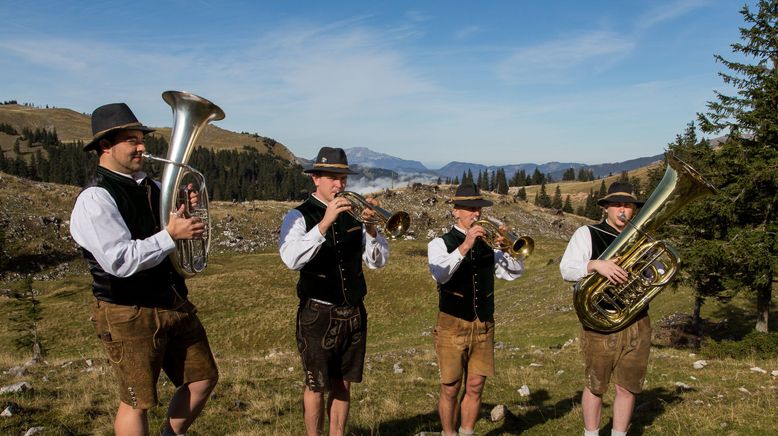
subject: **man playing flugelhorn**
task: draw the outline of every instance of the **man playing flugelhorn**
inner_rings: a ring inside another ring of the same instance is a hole
[[[451,230],[442,236],[434,239],[428,244],[428,263],[439,293],[439,311],[433,333],[436,352],[439,364],[441,389],[438,409],[441,421],[443,436],[456,435],[457,416],[462,420],[457,434],[464,435],[474,434],[474,427],[479,413],[482,393],[486,378],[494,374],[494,277],[506,280],[515,280],[523,273],[523,262],[489,246],[484,240],[485,233],[483,227],[473,224],[481,217],[481,208],[491,206],[493,202],[483,199],[476,185],[470,183],[459,185],[452,200],[455,223]],[[465,390],[461,403],[456,400],[464,380]]]
[[[364,224],[348,213],[352,207],[348,199],[335,195],[345,189],[348,174],[356,174],[349,169],[345,152],[339,148],[322,147],[312,167],[304,172],[311,174],[316,190],[308,199],[285,216],[280,231],[279,249],[282,260],[290,269],[300,271],[297,292],[300,302],[297,314],[296,336],[305,378],[303,398],[305,427],[309,436],[322,434],[324,423],[324,392],[330,393],[326,402],[329,419],[329,435],[343,435],[349,413],[350,385],[362,381],[367,335],[367,316],[363,302],[367,290],[362,268],[362,261],[371,269],[383,267],[386,263],[389,253],[387,241],[372,224]],[[375,212],[366,207],[363,213],[370,215]]]

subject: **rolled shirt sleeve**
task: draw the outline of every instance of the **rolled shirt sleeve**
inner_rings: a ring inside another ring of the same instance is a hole
[[[151,268],[159,264],[176,249],[175,243],[165,228],[146,239],[132,239],[131,234],[121,215],[113,198],[105,189],[98,187],[91,187],[84,190],[78,197],[71,215],[70,231],[76,243],[91,253],[104,271],[118,277],[128,277],[140,271]]]

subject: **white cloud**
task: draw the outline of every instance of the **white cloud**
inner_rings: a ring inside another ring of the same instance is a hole
[[[677,0],[668,4],[662,4],[656,6],[639,17],[636,27],[644,30],[660,23],[672,20],[684,15],[694,10],[709,4],[710,0]]]
[[[522,85],[544,83],[568,82],[574,79],[578,79],[581,73],[581,67],[588,66],[603,68],[631,52],[635,47],[635,42],[619,34],[610,32],[592,32],[578,37],[545,42],[535,46],[518,49],[498,66],[497,74],[506,83],[514,85]]]

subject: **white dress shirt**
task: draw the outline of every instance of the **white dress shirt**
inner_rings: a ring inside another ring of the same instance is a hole
[[[439,237],[432,240],[428,245],[428,259],[429,269],[435,281],[442,284],[449,281],[460,266],[464,257],[457,248],[449,253],[443,239]],[[523,261],[515,259],[504,252],[500,250],[494,250],[494,254],[495,276],[500,279],[511,281],[521,276],[523,272]],[[465,235],[465,231],[457,226],[453,228]]]
[[[565,281],[574,282],[579,280],[585,276],[590,274],[587,269],[592,253],[592,242],[590,230],[588,226],[582,226],[575,231],[568,244],[560,262],[560,270],[562,277]]]
[[[105,272],[118,277],[128,277],[140,271],[151,268],[159,264],[176,249],[174,241],[165,229],[145,239],[131,239],[131,233],[123,219],[113,198],[103,187],[88,187],[77,198],[70,219],[70,232],[76,243],[91,253]],[[139,185],[147,175],[142,171],[131,175],[115,173],[135,180]]]
[[[300,270],[315,256],[326,239],[319,230],[318,224],[314,226],[310,231],[306,231],[305,219],[300,211],[292,208],[285,216],[281,226],[279,241],[279,250],[282,261],[290,270]],[[362,259],[370,270],[384,267],[389,257],[389,249],[387,240],[379,233],[373,238],[362,225]],[[315,200],[321,202],[326,208],[326,203],[312,195]]]

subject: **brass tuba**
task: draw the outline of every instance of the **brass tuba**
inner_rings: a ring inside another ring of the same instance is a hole
[[[596,272],[586,276],[573,285],[574,296],[573,301],[579,319],[584,326],[600,332],[614,332],[628,325],[670,281],[677,271],[681,260],[675,248],[665,241],[652,239],[649,234],[656,230],[686,204],[699,197],[714,193],[716,189],[690,166],[670,153],[666,153],[666,160],[668,165],[664,176],[638,214],[598,258],[602,260],[618,258],[618,265],[629,273],[626,283],[615,285]]]
[[[500,227],[503,223],[496,219],[491,217],[487,217],[473,223],[473,225],[481,226],[485,232],[484,241],[493,248],[504,251],[514,258],[521,260],[525,259],[531,255],[534,250],[534,239],[528,236],[519,236],[512,232],[508,231],[504,232],[500,231]],[[498,243],[497,238],[501,236],[508,242]]]
[[[203,271],[207,264],[210,241],[210,229],[208,199],[208,194],[204,176],[198,171],[187,164],[197,138],[204,127],[209,121],[222,119],[226,116],[221,109],[210,101],[190,93],[175,91],[167,91],[162,94],[164,101],[170,105],[173,111],[174,119],[168,151],[167,158],[156,157],[144,152],[143,157],[150,160],[165,163],[160,188],[160,227],[166,227],[169,221],[169,214],[176,211],[184,203],[186,217],[197,216],[205,223],[205,234],[199,239],[175,241],[176,249],[169,257],[176,271],[183,277],[187,278]],[[192,208],[189,201],[189,182],[183,179],[190,176],[199,198],[197,207]]]
[[[364,223],[382,227],[389,237],[393,239],[401,236],[406,233],[410,226],[410,217],[408,213],[401,211],[394,213],[388,211],[380,207],[368,203],[366,199],[357,193],[350,191],[341,191],[336,194],[336,197],[342,197],[348,200],[351,206],[350,214],[359,221]],[[365,209],[369,209],[375,212],[373,218],[366,219],[361,215]]]

